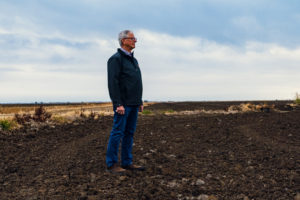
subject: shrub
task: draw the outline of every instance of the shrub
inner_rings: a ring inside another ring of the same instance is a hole
[[[90,119],[95,119],[96,115],[96,113],[92,111],[91,112],[89,116]]]
[[[16,113],[15,115],[15,119],[19,124],[23,125],[27,122],[30,122],[32,120],[39,122],[44,122],[48,119],[50,119],[52,115],[50,113],[46,112],[45,108],[41,105],[40,107],[35,109],[35,112],[33,116],[32,116],[29,114],[25,114],[21,115]]]
[[[0,126],[2,129],[3,130],[10,130],[15,126],[16,126],[15,122],[14,121],[4,120],[0,120]]]
[[[81,112],[80,115],[81,118],[87,118],[88,116],[83,112]]]
[[[34,121],[45,122],[46,120],[51,118],[51,114],[47,112],[46,111],[44,107],[43,106],[42,104],[40,107],[35,109],[35,113],[33,117]]]
[[[16,113],[15,116],[15,120],[16,120],[18,124],[23,125],[27,122],[31,122],[30,121],[32,118],[33,117],[29,114],[25,114],[21,115]]]

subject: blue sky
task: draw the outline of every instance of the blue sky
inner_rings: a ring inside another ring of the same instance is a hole
[[[0,2],[0,103],[26,102],[89,101],[109,101],[106,74],[106,61],[118,48],[117,34],[122,30],[131,29],[138,39],[135,54],[139,61],[143,76],[145,100],[165,101],[242,100],[260,100],[293,99],[296,92],[300,92],[300,2],[295,0],[167,0],[139,1],[135,0],[119,1],[97,0],[25,0],[5,0]]]

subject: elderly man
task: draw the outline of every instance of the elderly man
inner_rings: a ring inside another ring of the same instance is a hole
[[[121,48],[118,49],[116,53],[109,58],[107,67],[108,73],[108,82],[109,94],[113,104],[114,115],[112,131],[111,130],[107,148],[106,160],[107,170],[112,173],[116,174],[125,172],[127,170],[144,170],[144,167],[133,164],[132,160],[133,156],[132,157],[133,136],[135,131],[139,111],[143,112],[142,93],[142,81],[140,69],[137,61],[134,57],[132,50],[135,48],[135,44],[137,41],[132,31],[126,30],[119,33],[119,41]],[[118,163],[118,152],[120,141],[121,143],[121,167]]]

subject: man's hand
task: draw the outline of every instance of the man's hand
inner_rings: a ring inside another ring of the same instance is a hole
[[[116,108],[116,112],[121,115],[124,115],[125,114],[125,110],[124,106],[119,106]]]
[[[139,108],[139,112],[143,112],[143,107],[144,109],[143,105],[140,105]]]

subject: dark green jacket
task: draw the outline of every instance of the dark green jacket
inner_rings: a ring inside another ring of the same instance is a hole
[[[141,72],[137,60],[132,56],[127,55],[120,49],[118,49],[117,53],[110,57],[107,64],[108,78],[108,84],[109,94],[114,106],[127,105],[127,106],[132,105],[142,105],[142,89],[143,91]]]

